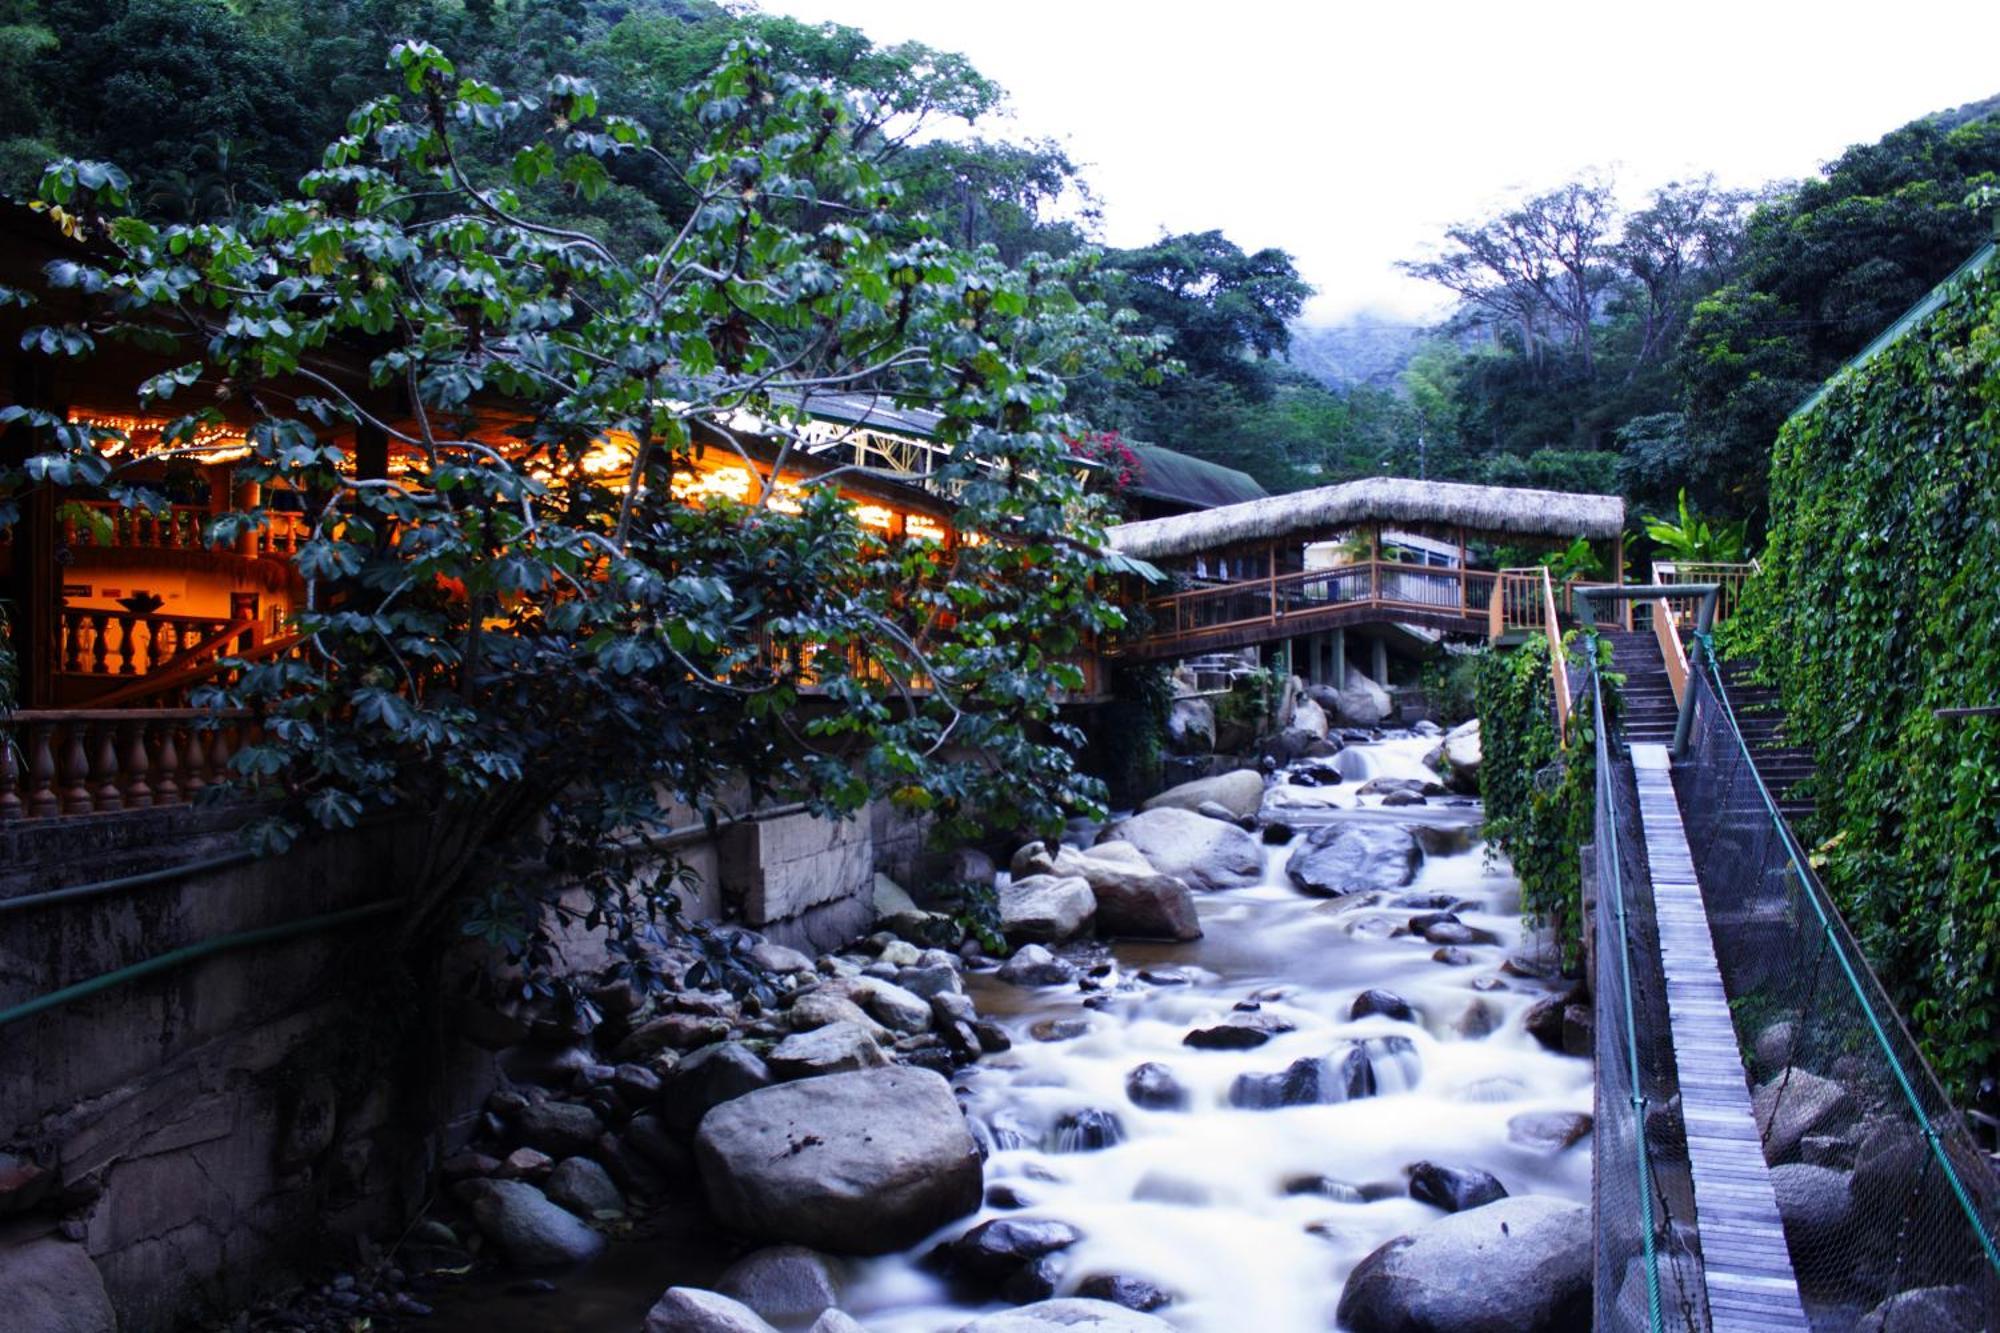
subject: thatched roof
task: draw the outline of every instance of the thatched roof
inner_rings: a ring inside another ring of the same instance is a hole
[[[1176,557],[1248,543],[1292,537],[1319,538],[1378,522],[1434,531],[1464,529],[1469,535],[1560,539],[1617,537],[1625,528],[1625,505],[1621,497],[1390,478],[1372,478],[1222,506],[1194,513],[1121,525],[1109,529],[1109,544],[1118,551],[1146,560]]]

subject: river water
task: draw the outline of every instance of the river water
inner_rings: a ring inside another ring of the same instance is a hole
[[[1425,775],[1420,758],[1435,740],[1399,737],[1345,749],[1334,762],[1349,780],[1338,787],[1277,786],[1265,808],[1298,827],[1349,819],[1425,827],[1428,852],[1414,882],[1402,891],[1325,900],[1297,893],[1283,873],[1290,846],[1269,846],[1261,884],[1198,896],[1205,938],[1187,945],[1119,944],[1110,949],[1111,970],[1089,984],[1022,990],[985,975],[968,980],[981,1012],[1007,1026],[1015,1046],[960,1075],[968,1110],[990,1127],[995,1144],[985,1168],[989,1195],[1026,1207],[984,1209],[973,1223],[1001,1216],[1062,1220],[1085,1234],[1064,1256],[1063,1292],[1096,1273],[1144,1279],[1175,1296],[1157,1315],[1192,1333],[1329,1331],[1345,1276],[1370,1250],[1441,1213],[1408,1197],[1408,1167],[1421,1160],[1494,1173],[1511,1193],[1589,1199],[1589,1140],[1561,1150],[1515,1140],[1508,1122],[1525,1113],[1591,1111],[1591,1063],[1546,1052],[1523,1028],[1524,1013],[1548,988],[1504,965],[1534,947],[1518,916],[1518,883],[1478,839],[1478,808],[1442,802],[1384,810],[1354,779]],[[908,1255],[860,1264],[844,1307],[878,1333],[929,1333],[958,1327],[972,1312]],[[1295,1060],[1345,1053],[1359,1042],[1374,1071],[1377,1093],[1331,1104],[1240,1110],[1229,1103],[1237,1076],[1280,1072]],[[1255,1050],[1194,1050],[1181,1044],[1189,1030],[1221,1023],[1246,1002],[1295,1026]],[[1401,929],[1414,913],[1444,906],[1497,942],[1462,946],[1471,962],[1439,963],[1435,946]],[[1187,1110],[1141,1110],[1126,1095],[1127,1072],[1146,1061],[1167,1065],[1189,1094]],[[1417,1010],[1418,1022],[1348,1017],[1357,994],[1369,988],[1392,990]],[[1123,1138],[1109,1146],[1079,1152],[1066,1116],[1110,1111]],[[1051,1018],[1087,1025],[1081,1035],[1049,1041]]]

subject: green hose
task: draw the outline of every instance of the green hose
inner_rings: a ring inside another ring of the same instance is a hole
[[[107,991],[144,977],[169,970],[204,957],[246,947],[326,931],[397,910],[403,906],[402,899],[385,899],[343,910],[242,932],[212,937],[51,992],[0,1011],[0,1028],[76,1000]]]

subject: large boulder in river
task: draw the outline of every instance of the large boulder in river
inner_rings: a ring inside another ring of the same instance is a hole
[[[1421,860],[1421,848],[1410,830],[1390,825],[1360,824],[1333,824],[1316,828],[1296,847],[1286,865],[1287,876],[1304,892],[1324,896],[1338,896],[1361,891],[1396,889],[1411,883]]]
[[[1431,1222],[1376,1249],[1353,1270],[1341,1295],[1336,1317],[1352,1333],[1568,1333],[1591,1326],[1592,1234],[1588,1207],[1545,1196],[1530,1195],[1496,1201]]]
[[[1355,667],[1349,667],[1344,684],[1334,694],[1333,720],[1344,726],[1357,727],[1377,727],[1388,718],[1393,708],[1392,701],[1383,687]]]
[[[1113,840],[1083,850],[1064,844],[1030,843],[1013,857],[1013,873],[1019,878],[1034,876],[1076,877],[1085,880],[1095,899],[1097,931],[1106,936],[1186,941],[1201,937],[1201,930],[1192,894],[1184,880],[1159,873],[1132,843]]]
[[[836,1074],[766,1088],[720,1105],[703,1120],[695,1144],[698,1168],[711,1207],[726,1225],[746,1235],[838,1253],[878,1254],[900,1249],[981,1205],[983,1178],[978,1151],[946,1079],[925,1069],[892,1067]]]
[[[956,1333],[1050,1333],[1054,1330],[1075,1330],[1079,1333],[1174,1333],[1174,1326],[1159,1318],[1106,1301],[1071,1297],[1048,1300],[980,1317],[960,1326]]]
[[[1753,1091],[1753,1113],[1769,1162],[1781,1162],[1792,1156],[1807,1135],[1833,1131],[1851,1123],[1855,1112],[1854,1100],[1842,1084],[1794,1066],[1783,1071]]]
[[[999,913],[1001,933],[1011,942],[1057,942],[1074,937],[1090,926],[1098,906],[1088,881],[1076,876],[1036,875],[1010,882],[999,890]]]
[[[1240,769],[1218,776],[1199,779],[1170,788],[1143,803],[1141,810],[1165,808],[1196,810],[1205,802],[1213,802],[1227,809],[1237,818],[1255,814],[1262,803],[1265,787],[1264,775],[1254,769]]]
[[[1129,842],[1161,873],[1179,878],[1195,889],[1213,890],[1240,887],[1260,882],[1263,871],[1263,849],[1256,837],[1240,828],[1188,810],[1162,808],[1143,811],[1110,827],[1106,838]]]
[[[1212,705],[1207,698],[1179,698],[1172,704],[1167,721],[1167,732],[1171,749],[1180,754],[1207,754],[1214,751],[1216,740],[1216,720]]]
[[[1443,770],[1453,790],[1468,794],[1476,794],[1479,789],[1479,774],[1482,758],[1480,721],[1476,718],[1455,727],[1447,733],[1440,748]]]

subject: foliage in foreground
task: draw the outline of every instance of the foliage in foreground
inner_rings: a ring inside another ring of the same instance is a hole
[[[1562,948],[1565,967],[1577,966],[1582,956],[1584,921],[1581,898],[1580,848],[1592,837],[1595,774],[1593,721],[1586,711],[1573,713],[1566,743],[1556,728],[1549,650],[1545,639],[1536,636],[1512,651],[1482,653],[1473,658],[1482,754],[1480,781],[1487,839],[1506,854],[1522,887],[1523,911],[1551,927]]]
[[[466,924],[536,976],[552,959],[553,885],[587,887],[583,913],[643,980],[655,923],[679,921],[672,860],[655,841],[674,823],[728,816],[733,783],[838,816],[881,794],[955,838],[990,827],[1045,832],[1102,797],[1071,760],[1078,737],[1055,714],[1085,639],[1121,624],[1096,587],[1123,568],[1098,552],[1101,505],[1065,462],[1065,379],[1139,354],[1089,296],[1091,255],[1005,266],[993,251],[955,251],[905,208],[880,166],[866,109],[741,42],[687,101],[703,139],[675,161],[633,120],[600,112],[594,87],[563,75],[528,97],[461,76],[437,48],[411,41],[391,53],[398,91],[364,104],[296,196],[229,222],[156,226],[128,212],[124,177],[103,164],[60,162],[45,179],[44,207],[114,257],[54,265],[51,280],[99,299],[99,319],[30,333],[46,354],[80,356],[112,336],[142,341],[174,367],[141,387],[141,400],[185,409],[171,440],[221,422],[224,400],[252,419],[242,476],[310,496],[309,534],[293,561],[308,590],[302,657],[258,664],[202,701],[259,710],[266,738],[233,758],[240,785],[283,804],[261,832],[269,846],[385,808],[424,812],[431,824],[405,937],[448,920],[462,894],[473,899]],[[802,447],[796,394],[876,385],[941,412],[960,527],[984,539],[950,546],[873,536],[831,482],[685,502],[698,451],[739,452],[737,431],[756,430],[789,455]],[[537,216],[522,192],[550,186],[589,197],[635,156],[674,176],[693,201],[663,248],[625,246]],[[6,418],[41,432],[44,451],[0,480],[0,525],[10,490],[33,484],[104,488],[130,505],[160,501],[117,475],[99,431],[17,407]],[[410,464],[407,474],[360,478],[331,433],[354,424],[386,429]],[[327,372],[322,348],[370,348],[368,391]],[[255,510],[222,516],[211,535],[228,542],[264,518]],[[465,423],[498,412],[514,439],[473,438]],[[376,413],[397,392],[415,424],[403,430]],[[476,161],[507,162],[505,179],[482,177]]]
[[[2000,284],[2000,266],[1991,265],[1953,287],[1942,307],[1870,361],[1840,377],[1816,406],[1786,423],[1773,458],[1771,540],[1738,616],[1725,625],[1727,650],[1752,655],[1780,687],[1793,735],[1814,749],[1822,875],[1867,954],[1943,1077],[1963,1088],[1993,1069],[2000,1038],[2000,717],[1938,718],[1936,708],[2000,704]]]

